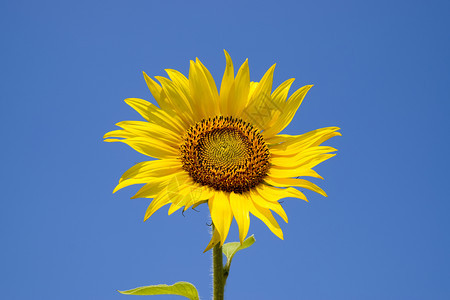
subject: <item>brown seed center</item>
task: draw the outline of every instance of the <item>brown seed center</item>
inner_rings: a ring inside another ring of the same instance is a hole
[[[243,193],[260,184],[268,172],[270,154],[267,146],[258,130],[254,129],[252,125],[236,118],[220,116],[203,120],[190,127],[186,132],[185,141],[180,147],[181,156],[184,170],[188,172],[195,182],[209,186],[215,189],[230,192]]]

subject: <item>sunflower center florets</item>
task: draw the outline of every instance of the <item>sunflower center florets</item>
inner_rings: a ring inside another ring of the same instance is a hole
[[[261,183],[269,168],[269,160],[270,154],[267,146],[258,130],[248,123],[236,118],[220,116],[203,120],[190,127],[186,132],[185,141],[180,147],[183,168],[188,172],[195,182],[209,186],[215,189],[230,192],[243,193]]]

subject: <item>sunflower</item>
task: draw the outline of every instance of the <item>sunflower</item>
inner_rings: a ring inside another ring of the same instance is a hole
[[[169,215],[181,208],[186,209],[207,202],[215,230],[206,251],[218,243],[223,244],[226,239],[233,217],[238,224],[240,241],[244,240],[249,230],[250,213],[264,222],[275,235],[283,240],[283,232],[271,212],[277,213],[286,223],[288,218],[278,200],[288,196],[308,201],[304,194],[294,187],[309,189],[326,197],[325,192],[315,184],[299,177],[323,178],[312,168],[333,156],[336,149],[321,144],[332,137],[339,136],[338,127],[326,127],[299,135],[278,134],[289,124],[312,85],[307,85],[298,89],[288,98],[288,93],[294,79],[286,80],[272,92],[274,65],[267,71],[259,82],[251,82],[247,59],[235,75],[233,63],[229,55],[225,50],[226,65],[219,92],[212,76],[206,67],[198,60],[190,62],[189,79],[176,70],[166,69],[169,78],[155,76],[158,83],[144,73],[144,78],[158,106],[142,99],[132,98],[124,100],[143,117],[146,121],[125,121],[115,124],[122,129],[109,132],[104,136],[106,142],[123,142],[139,152],[155,159],[138,163],[124,173],[113,192],[134,184],[144,184],[132,198],[153,198],[146,212],[144,221],[165,204],[170,204]]]

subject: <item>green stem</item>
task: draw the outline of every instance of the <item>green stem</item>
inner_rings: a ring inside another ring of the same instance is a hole
[[[223,259],[222,246],[218,242],[213,249],[213,300],[224,300],[224,291],[225,283],[224,274]]]

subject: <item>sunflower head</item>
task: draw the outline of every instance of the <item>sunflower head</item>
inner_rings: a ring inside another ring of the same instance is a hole
[[[260,184],[266,175],[269,168],[269,159],[270,155],[268,147],[258,129],[243,120],[231,117],[216,116],[216,117],[202,120],[187,130],[184,143],[180,146],[183,169],[189,173],[194,182],[208,186],[218,191],[233,192],[241,194]]]
[[[325,141],[340,134],[337,127],[328,127],[297,135],[279,134],[291,121],[311,86],[301,87],[288,97],[289,90],[294,80],[290,78],[272,91],[273,74],[275,65],[268,70],[259,82],[251,82],[247,59],[235,74],[231,58],[225,50],[226,66],[219,92],[211,74],[199,60],[191,61],[188,78],[176,70],[166,70],[169,78],[156,76],[157,82],[144,73],[145,80],[158,106],[141,99],[132,98],[124,100],[143,117],[146,121],[126,121],[116,124],[122,129],[109,132],[104,136],[106,142],[123,142],[137,151],[154,159],[136,164],[123,174],[114,192],[124,187],[135,184],[144,184],[133,198],[153,198],[145,215],[145,220],[164,205],[170,204],[169,215],[184,206],[184,209],[204,203],[208,204],[215,230],[212,239],[205,251],[226,240],[233,217],[238,224],[241,243],[247,235],[250,223],[250,213],[264,222],[273,233],[282,239],[284,235],[271,212],[277,213],[287,223],[287,216],[279,202],[282,198],[291,197],[308,200],[297,188],[305,188],[326,196],[325,192],[313,183],[300,177],[311,177],[322,178],[312,169],[318,164],[333,156],[334,148],[320,145]]]

